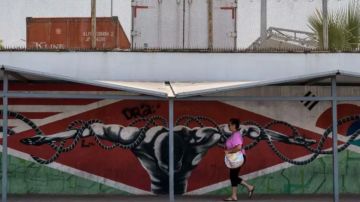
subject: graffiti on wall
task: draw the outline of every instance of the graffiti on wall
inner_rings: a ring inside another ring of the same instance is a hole
[[[125,117],[128,120],[140,118],[143,118],[152,115],[156,114],[156,110],[161,106],[157,105],[156,106],[143,103],[140,104],[140,105],[129,107],[124,108],[122,111],[122,113]]]

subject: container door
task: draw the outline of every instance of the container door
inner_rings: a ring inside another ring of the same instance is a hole
[[[116,31],[118,20],[117,18],[99,18],[97,21],[97,34],[96,38],[97,44],[97,48],[107,49],[111,49],[116,48]]]
[[[75,18],[71,19],[71,18],[67,20],[69,25],[68,30],[68,34],[69,48],[82,48],[86,49],[87,48],[91,48],[91,35],[92,37],[91,30],[91,18]]]
[[[67,42],[68,37],[67,22],[61,21],[53,20],[50,25],[51,26],[50,31],[50,42],[48,45],[50,49],[64,49],[69,47],[68,44],[68,40]]]
[[[157,17],[159,28],[159,37],[158,41],[160,42],[159,47],[162,48],[168,48],[172,49],[183,48],[183,10],[184,0],[158,0],[159,2],[158,19]]]
[[[208,9],[209,0],[132,0],[133,23],[132,24],[132,48],[174,48],[197,49],[205,49],[209,48]],[[237,0],[211,0],[213,5],[212,10],[213,35],[212,42],[214,48],[234,49],[236,46],[236,16]]]
[[[184,48],[189,49],[208,49],[208,11],[207,0],[184,0],[185,4],[185,20],[184,18],[185,23],[184,30]]]
[[[183,23],[183,0],[132,0],[132,17],[133,21],[132,34],[132,47],[136,49],[137,48],[181,48],[183,43],[182,31]]]
[[[153,19],[157,19],[158,12],[159,8],[159,0],[132,0],[132,17],[133,25],[131,34],[132,38],[132,48],[136,49],[137,48],[158,48],[160,44],[158,34],[159,36],[158,29],[159,31],[158,21]]]
[[[50,35],[51,21],[48,19],[38,19],[28,18],[26,19],[27,27],[27,34],[26,38],[27,48],[33,48],[38,49],[49,48],[50,41]]]
[[[223,49],[236,49],[236,39],[237,35],[236,32],[236,26],[237,0],[213,0],[213,47]]]

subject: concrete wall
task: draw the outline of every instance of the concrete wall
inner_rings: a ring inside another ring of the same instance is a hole
[[[179,81],[187,82],[226,81],[256,81],[288,78],[292,76],[297,76],[332,71],[340,69],[352,72],[359,72],[360,57],[355,53],[312,53],[308,54],[300,53],[283,53],[279,54],[275,53],[195,53],[153,52],[51,52],[0,52],[0,65],[7,65],[15,67],[24,68],[29,71],[36,71],[55,75],[66,76],[75,79],[85,80],[126,81],[146,81],[150,82]]]

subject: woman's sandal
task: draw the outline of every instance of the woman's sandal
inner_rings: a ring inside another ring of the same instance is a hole
[[[248,193],[248,197],[251,198],[252,198],[255,188],[255,186],[251,189],[253,190],[249,190]]]
[[[223,199],[223,201],[236,201],[238,200],[231,197]]]

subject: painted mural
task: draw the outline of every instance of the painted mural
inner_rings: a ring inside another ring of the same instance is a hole
[[[9,137],[10,157],[10,181],[24,178],[27,185],[20,188],[10,188],[10,193],[74,193],[67,186],[72,186],[82,190],[75,193],[168,194],[168,103],[164,101],[106,100],[87,100],[21,99],[11,99],[9,116],[10,120]],[[315,102],[285,102],[292,111],[284,110],[284,102],[267,103],[259,102],[175,101],[174,151],[175,163],[175,194],[198,194],[211,193],[220,194],[227,191],[228,181],[228,171],[223,162],[223,143],[230,134],[227,124],[228,118],[237,117],[242,121],[241,129],[245,137],[248,161],[241,173],[248,179],[252,179],[262,185],[256,190],[262,193],[297,193],[298,189],[291,182],[301,175],[303,180],[314,176],[319,170],[312,169],[331,157],[331,109],[329,103]],[[355,103],[342,103],[338,105],[339,151],[341,156],[344,151],[356,159],[359,154],[360,107]],[[57,85],[45,88],[61,91],[109,91],[105,89],[86,86]],[[47,175],[21,176],[17,174],[12,177],[12,169],[31,170],[35,167],[41,168]],[[331,191],[331,186],[327,187],[329,183],[320,180],[309,184],[302,183],[303,194],[306,186],[317,186],[319,193]],[[49,185],[64,182],[58,189],[39,188],[43,179]],[[351,170],[348,177],[358,185],[359,172]],[[302,170],[303,174],[286,176],[286,172],[295,169]],[[45,90],[43,86],[32,86],[32,91]],[[357,161],[352,159],[348,165],[352,170]],[[273,181],[265,190],[266,185],[261,179]],[[15,86],[13,90],[23,90],[24,86]],[[69,176],[54,178],[52,172],[57,172],[56,176]],[[91,185],[92,189],[78,188]],[[71,179],[73,183],[66,183],[67,179]],[[273,178],[271,176],[281,175]]]

